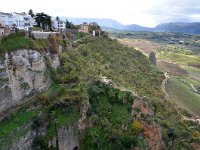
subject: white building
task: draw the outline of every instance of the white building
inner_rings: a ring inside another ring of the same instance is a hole
[[[59,29],[64,30],[66,27],[65,22],[61,20],[53,20],[52,23],[52,27],[57,30],[61,30]]]
[[[0,23],[2,23],[3,24],[11,27],[13,25],[14,21],[14,16],[10,13],[6,13],[0,12]]]
[[[31,16],[32,15],[28,15],[25,13],[15,13],[17,12],[11,13],[6,13],[0,12],[0,22],[7,26],[12,27],[14,26],[20,30],[25,30],[27,31],[29,27],[33,27],[33,24],[34,22]]]

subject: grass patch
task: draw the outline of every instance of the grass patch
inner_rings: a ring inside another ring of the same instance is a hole
[[[39,111],[40,110],[28,111],[25,109],[21,109],[12,116],[11,117],[8,121],[5,121],[1,122],[0,127],[0,139],[8,136],[11,132],[15,131],[22,126],[27,124]]]
[[[130,124],[130,123],[132,120],[132,116],[130,115],[130,111],[129,113],[126,105],[120,105],[116,104],[112,106],[114,107],[113,108],[111,116],[111,121],[113,125],[114,128],[121,128],[121,125],[124,124]]]
[[[57,123],[57,128],[60,128],[65,126],[65,127],[69,126],[73,126],[76,121],[78,120],[79,116],[79,112],[74,110],[72,111],[66,111],[56,110],[54,116],[54,121],[51,122],[49,127],[48,128],[48,132],[46,138],[47,140],[48,138],[47,143],[48,141],[48,140],[55,136],[56,132],[55,127],[55,123]]]
[[[7,52],[12,50],[24,48],[28,49],[32,48],[32,42],[28,39],[24,37],[14,36],[9,36],[7,37],[1,41],[0,46],[0,51],[3,52]]]
[[[15,114],[11,115],[9,118],[5,119],[4,120],[0,122],[0,147],[4,147],[8,146],[9,147],[14,142],[12,141],[17,141],[22,137],[28,133],[31,129],[31,122],[33,118],[43,111],[39,108],[31,110],[28,110],[30,106],[29,104],[25,106],[24,106],[18,110]]]
[[[67,113],[59,112],[60,111],[56,112],[57,122],[58,120],[58,125],[59,127],[72,125],[78,120],[79,116],[79,112],[77,111],[65,112]]]
[[[174,62],[181,65],[187,65],[193,63],[198,64],[200,62],[200,58],[198,56],[192,55],[183,54],[179,53],[169,52],[165,52],[163,53],[161,55],[161,53],[158,55],[159,59],[165,60],[167,61]]]
[[[182,66],[180,67],[187,71],[189,75],[188,74],[189,77],[198,81],[200,81],[200,69],[198,68],[196,68],[188,66]]]
[[[166,87],[167,92],[172,100],[180,106],[181,106],[190,112],[196,114],[196,115],[200,115],[200,111],[199,113],[200,107],[200,95],[199,95],[194,92],[193,91],[190,85],[187,84],[180,80],[182,78],[172,77],[171,77]]]
[[[52,52],[52,41],[51,43],[50,39],[35,39],[35,40],[28,38],[25,37],[25,33],[23,32],[16,32],[11,34],[6,37],[2,38],[0,42],[0,51],[1,53],[8,52],[19,49],[32,49],[40,51],[46,51],[49,47]],[[55,43],[53,44],[56,44],[56,49],[58,48],[58,44],[63,44],[63,42],[60,37],[55,36]]]
[[[60,90],[61,86],[57,84],[53,84],[48,90],[41,94],[43,96],[47,96],[54,95],[54,93],[56,93]]]

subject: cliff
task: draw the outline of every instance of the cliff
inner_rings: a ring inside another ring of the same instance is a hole
[[[45,57],[49,57],[51,59],[52,63],[52,67],[56,68],[59,64],[59,61],[58,54],[41,53],[35,50],[21,49],[9,53],[5,53],[4,56],[1,56],[0,65],[0,100],[0,113],[6,110],[21,104],[28,100],[27,98],[36,93],[39,93],[45,90],[51,85],[51,81],[48,68],[47,68],[45,60]]]

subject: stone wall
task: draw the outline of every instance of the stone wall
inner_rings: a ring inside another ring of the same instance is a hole
[[[47,39],[48,38],[50,34],[59,34],[59,32],[44,32],[38,31],[35,31],[31,32],[31,33],[35,39]]]

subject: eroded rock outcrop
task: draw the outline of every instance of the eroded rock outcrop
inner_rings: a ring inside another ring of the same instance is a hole
[[[59,150],[78,150],[79,148],[79,144],[80,146],[79,142],[78,129],[76,125],[72,126],[64,126],[58,129],[57,134]],[[49,147],[54,146],[52,147],[56,147],[56,137],[55,137],[50,141],[49,142]]]
[[[143,135],[146,140],[148,143],[150,147],[150,149],[155,150],[160,150],[166,147],[163,140],[162,139],[161,128],[159,124],[154,121],[152,117],[153,117],[154,113],[150,106],[149,105],[146,101],[140,98],[136,98],[133,103],[132,108],[132,115],[135,120],[139,120],[141,123],[143,127]],[[144,119],[144,118],[148,119],[148,121]],[[142,117],[143,115],[143,119]]]
[[[22,150],[31,150],[31,148],[32,142],[34,138],[34,133],[32,131],[28,131],[30,132],[26,132],[28,133],[22,137],[17,141],[14,141],[12,145],[9,147],[3,149],[7,150],[5,149],[10,150],[17,150],[15,149]]]
[[[1,56],[0,63],[0,113],[10,108],[18,105],[26,101],[26,99],[24,98],[31,96],[32,94],[41,92],[45,90],[50,86],[51,82],[51,81],[48,69],[46,66],[44,56],[46,56],[50,58],[52,63],[52,67],[56,68],[59,66],[60,62],[57,54],[52,55],[47,53],[43,54],[35,50],[34,50],[20,49],[22,50],[17,50],[10,53],[5,53],[4,56]]]
[[[80,115],[81,115],[78,123],[78,127],[80,130],[84,130],[87,126],[88,125],[87,118],[87,112],[89,108],[89,98],[88,97],[86,98],[85,99],[82,103],[82,107],[80,109]]]

